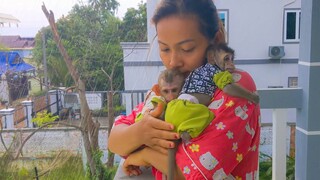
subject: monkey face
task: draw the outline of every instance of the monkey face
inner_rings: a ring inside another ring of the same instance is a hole
[[[174,99],[176,99],[179,95],[181,91],[183,83],[183,79],[182,79],[178,77],[174,77],[173,81],[169,83],[167,82],[163,79],[161,79],[159,83],[160,91],[161,94],[165,99],[168,103],[169,102]]]
[[[234,68],[233,59],[233,55],[231,53],[227,53],[223,51],[218,51],[220,52],[217,52],[215,60],[216,65],[222,70],[226,70],[227,68],[231,68],[233,66]]]

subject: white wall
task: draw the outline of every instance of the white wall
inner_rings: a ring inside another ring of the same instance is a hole
[[[300,8],[301,4],[300,0],[295,1],[263,0],[222,0],[215,0],[215,2],[217,9],[229,10],[229,31],[228,37],[230,46],[236,50],[236,59],[268,59],[268,52],[269,46],[277,46],[284,45],[286,54],[284,58],[298,58],[299,54],[299,44],[283,44],[283,34],[284,8]]]

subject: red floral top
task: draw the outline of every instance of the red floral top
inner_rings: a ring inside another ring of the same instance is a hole
[[[183,173],[186,179],[223,179],[227,177],[239,180],[253,180],[257,178],[259,150],[258,150],[260,138],[260,106],[252,103],[247,100],[230,96],[218,89],[215,93],[212,103],[208,107],[215,115],[215,117],[207,128],[198,137],[193,139],[187,144],[179,144],[176,156],[176,163]],[[246,72],[237,69],[233,74],[234,81],[251,91],[256,91],[256,87],[250,75]],[[133,124],[136,116],[143,108],[143,104],[139,104],[129,116],[121,116],[117,118],[115,125],[121,124],[125,124],[129,125]],[[155,170],[153,171],[157,179],[162,179],[161,173]]]

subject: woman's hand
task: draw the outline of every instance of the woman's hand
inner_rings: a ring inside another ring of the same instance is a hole
[[[149,113],[145,113],[142,119],[137,123],[135,125],[139,126],[138,131],[140,134],[141,142],[147,146],[151,148],[164,154],[168,154],[168,148],[174,148],[174,143],[170,140],[175,140],[180,138],[178,133],[172,132],[173,128],[175,127],[171,124],[156,118],[152,117]]]

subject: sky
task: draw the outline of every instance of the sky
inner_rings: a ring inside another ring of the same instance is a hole
[[[49,24],[41,8],[42,4],[44,3],[47,9],[53,11],[56,20],[63,15],[67,15],[68,13],[76,3],[87,2],[87,0],[34,0],[0,0],[0,13],[10,14],[20,20],[18,27],[15,25],[11,25],[11,28],[7,23],[4,27],[0,26],[0,35],[19,35],[22,37],[34,37],[38,31],[43,27],[48,26]],[[141,0],[117,0],[120,5],[116,14],[117,17],[122,18],[127,10],[127,8],[133,7],[136,8],[141,1]],[[142,0],[144,3],[147,0]]]

